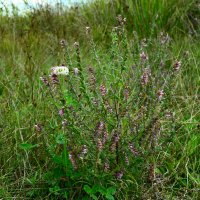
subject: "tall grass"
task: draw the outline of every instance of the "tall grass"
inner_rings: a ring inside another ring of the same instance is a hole
[[[70,199],[97,198],[134,199],[198,199],[199,193],[199,121],[200,117],[199,108],[199,62],[200,54],[198,34],[198,23],[199,12],[195,1],[155,1],[97,1],[92,3],[66,9],[60,5],[56,9],[48,6],[35,9],[23,16],[19,15],[15,12],[13,16],[1,15],[0,28],[1,37],[0,50],[0,101],[1,105],[0,114],[0,197],[4,199],[14,198],[45,199]],[[53,88],[53,100],[49,89],[40,81],[39,76],[48,77],[51,67],[67,63],[70,69],[70,75],[65,80],[61,78],[59,87]],[[100,138],[93,139],[99,129],[102,120],[110,138],[101,152]],[[116,153],[111,153],[109,147],[112,143],[113,130],[122,133]],[[141,85],[141,78],[145,68],[151,69],[150,85],[146,87]],[[182,65],[179,72],[169,80],[165,75],[173,71],[173,64],[177,61],[181,60]],[[64,105],[65,117],[70,125],[62,129],[62,118],[57,113]],[[105,163],[106,159],[111,162],[111,170],[102,174],[102,168]],[[83,149],[85,143],[88,149],[86,158],[78,159],[78,155]],[[68,153],[76,157],[76,161],[80,171],[73,170],[73,159],[69,160]],[[116,18],[120,14],[126,18],[126,24],[122,28]],[[157,91],[164,89],[164,98],[160,104],[157,100]],[[158,132],[156,146],[152,145],[151,133]],[[150,58],[144,62],[139,59],[143,51]],[[165,44],[166,31],[172,36],[170,42]],[[59,45],[62,38],[67,39],[67,44],[64,48]],[[75,67],[79,68],[78,76],[72,75]],[[95,99],[100,100],[97,108],[92,104]],[[85,30],[86,26],[92,27],[89,35]],[[65,177],[65,166],[71,174]],[[79,41],[80,45],[74,48],[74,41]],[[164,81],[168,81],[164,88],[160,88]],[[123,172],[123,177],[116,179],[119,174]],[[134,149],[129,142],[134,142]],[[108,92],[104,95],[104,87]],[[94,79],[96,81],[94,90]],[[124,98],[129,95],[128,99]]]

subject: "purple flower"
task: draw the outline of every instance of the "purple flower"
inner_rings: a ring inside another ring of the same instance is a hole
[[[176,61],[173,66],[174,70],[177,71],[180,69],[181,65],[181,61]]]
[[[51,74],[50,76],[51,80],[54,85],[59,84],[59,82],[57,74]]]
[[[37,124],[34,126],[36,131],[39,132],[43,131],[42,130],[42,125],[41,124]]]
[[[124,171],[123,170],[119,170],[121,171],[118,171],[115,175],[118,180],[122,179],[123,175],[124,175]]]
[[[49,86],[50,85],[46,77],[42,76],[41,75],[40,80],[47,86]]]
[[[131,151],[133,154],[134,155],[136,156],[140,154],[139,153],[137,149],[135,147],[133,143],[129,143],[129,147]]]
[[[149,73],[148,69],[145,69],[141,78],[141,83],[143,86],[148,84],[149,78],[150,73]]]
[[[159,90],[157,94],[158,96],[158,100],[161,101],[163,97],[164,93],[163,90]]]
[[[100,91],[102,96],[105,96],[107,93],[107,91],[104,85],[102,85],[104,84],[100,85]]]
[[[63,108],[59,110],[59,115],[62,117],[64,114],[64,108]]]
[[[143,62],[144,61],[148,60],[148,56],[143,52],[140,54],[140,58]]]

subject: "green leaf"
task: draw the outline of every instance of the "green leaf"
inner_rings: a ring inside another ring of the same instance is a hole
[[[56,143],[59,144],[65,144],[66,140],[64,134],[61,134],[57,135],[56,139]]]
[[[60,165],[62,165],[63,161],[62,157],[60,156],[54,155],[52,158],[54,163]]]
[[[191,155],[196,152],[197,152],[198,147],[200,143],[200,138],[199,138],[195,135],[194,134],[188,142],[187,147],[187,151],[189,155]]]
[[[60,192],[61,190],[59,186],[55,186],[51,188],[49,188],[50,193],[54,194],[55,195],[60,195]]]
[[[20,148],[24,150],[30,150],[30,149],[40,146],[37,144],[33,144],[35,145],[28,143],[23,143],[19,145]]]
[[[107,190],[107,194],[109,194],[114,195],[116,192],[116,188],[114,187],[109,187]]]
[[[66,101],[66,105],[69,106],[78,107],[78,102],[73,98],[72,94],[70,94],[67,90],[66,92],[65,90],[64,95]]]
[[[95,200],[98,200],[97,196],[96,196],[93,194],[89,195]]]
[[[107,194],[106,197],[106,199],[110,200],[114,200],[114,198],[111,194]]]
[[[88,185],[84,185],[84,188],[83,188],[86,193],[90,195],[91,193],[92,195],[92,190]]]

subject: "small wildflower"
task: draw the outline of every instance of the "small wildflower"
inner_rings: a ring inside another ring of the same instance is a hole
[[[36,131],[39,132],[43,131],[42,130],[42,125],[41,124],[37,124],[34,126]]]
[[[59,84],[59,82],[57,74],[51,74],[50,76],[51,80],[54,85]]]
[[[175,71],[179,71],[179,70],[181,66],[181,61],[176,61],[173,66],[173,67]]]
[[[110,147],[111,152],[113,152],[116,148],[117,144],[119,141],[119,135],[116,133],[115,133],[112,139],[112,143]]]
[[[104,131],[103,135],[102,144],[104,145],[108,138],[108,134],[107,131]]]
[[[74,71],[74,75],[78,75],[79,71],[79,69],[78,68],[74,68],[73,71]]]
[[[104,170],[105,172],[109,171],[110,167],[108,159],[107,158],[104,164]]]
[[[92,101],[95,106],[98,106],[98,100],[97,99],[93,99],[93,101]]]
[[[98,138],[97,145],[99,151],[102,151],[103,147],[103,145],[101,139]]]
[[[161,32],[160,35],[160,43],[163,45],[170,42],[171,39],[168,34],[166,34],[163,32]]]
[[[151,164],[149,168],[149,172],[148,179],[150,182],[153,182],[155,178],[155,168],[154,164]]]
[[[165,115],[166,118],[169,119],[173,117],[173,116],[172,112],[168,111],[167,111]]]
[[[113,140],[116,144],[119,140],[119,135],[116,133],[115,132],[113,139]]]
[[[88,70],[90,74],[90,86],[94,87],[92,88],[95,89],[96,81],[96,80],[93,68],[91,67],[89,67]]]
[[[123,170],[119,170],[121,171],[118,171],[115,175],[118,180],[122,179],[123,175],[124,175],[124,171]]]
[[[69,74],[69,70],[68,67],[64,66],[56,66],[52,68],[51,67],[52,73],[52,74],[61,75],[68,75]]]
[[[59,110],[59,115],[62,117],[64,114],[64,108],[63,108]]]
[[[74,43],[74,47],[78,49],[79,48],[79,44],[80,43],[76,42]]]
[[[83,159],[84,157],[88,152],[87,146],[85,145],[83,145],[81,152],[78,156],[80,159]]]
[[[84,155],[87,154],[88,151],[87,146],[88,145],[83,145],[82,152],[80,152]]]
[[[91,75],[90,81],[90,85],[94,88],[95,88],[96,80],[95,76],[93,75]]]
[[[127,155],[125,153],[125,162],[128,167],[129,164],[129,159]]]
[[[66,47],[66,42],[63,38],[60,42],[61,47],[64,48]]]
[[[107,93],[107,91],[104,85],[102,85],[104,84],[100,85],[100,91],[102,96],[105,96]]]
[[[46,77],[42,76],[41,75],[40,80],[47,86],[49,86],[50,85]]]
[[[94,71],[92,67],[90,66],[88,69],[88,70],[92,75],[94,72]]]
[[[127,101],[129,97],[129,91],[128,87],[125,87],[124,92],[124,96]]]
[[[101,134],[105,126],[104,122],[102,121],[100,121],[97,127],[97,136],[98,138]]]
[[[126,22],[127,21],[125,17],[124,19],[121,15],[118,15],[116,18],[119,24],[119,25],[123,26]]]
[[[148,46],[147,43],[147,39],[145,37],[143,40],[142,38],[141,45],[143,47],[147,47]]]
[[[161,101],[163,97],[164,93],[163,90],[159,90],[157,94],[158,96],[158,100]]]
[[[107,100],[105,102],[105,106],[109,113],[113,113],[111,112],[113,111],[111,106],[109,104]]]
[[[144,61],[148,60],[148,57],[143,51],[140,55],[141,60]]]
[[[69,153],[69,158],[75,170],[76,168],[77,170],[77,167],[75,159],[73,153]]]
[[[141,77],[141,83],[143,86],[148,84],[149,78],[149,73],[148,69],[145,69],[142,76]]]
[[[62,126],[64,129],[65,125],[66,127],[68,123],[66,119],[65,118],[62,122]]]
[[[90,34],[91,29],[88,25],[86,28],[86,33],[87,35]]]
[[[129,147],[131,151],[135,156],[139,155],[139,153],[137,149],[135,148],[133,143],[129,143]]]

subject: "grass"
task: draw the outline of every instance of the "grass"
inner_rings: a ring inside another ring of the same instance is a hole
[[[200,80],[199,65],[200,59],[198,17],[200,16],[196,1],[163,1],[153,0],[148,3],[144,1],[96,1],[92,3],[66,9],[60,6],[54,9],[48,6],[33,10],[25,16],[18,15],[16,11],[13,16],[1,15],[0,30],[2,36],[0,46],[0,103],[1,107],[0,112],[0,198],[5,199],[148,199],[198,199],[200,182],[199,172],[199,122],[200,118],[199,103],[199,92]],[[68,78],[58,77],[60,85],[54,86],[49,78],[50,68],[63,64],[69,66],[70,72]],[[145,68],[152,71],[147,85],[141,83],[144,79]],[[173,66],[176,61],[181,61],[181,66],[179,72],[173,71]],[[50,87],[45,86],[40,79],[43,74],[50,83]],[[159,103],[157,94],[162,88],[164,92],[163,99]],[[141,60],[140,55],[143,51],[148,56],[148,60]],[[128,21],[124,24],[122,19],[115,20],[119,13]],[[59,41],[63,38],[67,40],[67,45],[61,47]],[[73,71],[76,66],[79,70],[78,76],[74,75]],[[60,116],[57,111],[64,108],[64,116]],[[85,31],[86,25],[92,28],[90,34]],[[107,131],[108,135],[105,144],[101,144]],[[167,31],[172,39],[165,42]],[[67,121],[67,126],[63,128],[61,123]],[[79,41],[80,45],[74,45],[74,41]],[[110,169],[106,171],[106,165],[110,164]],[[99,105],[94,104],[92,100],[97,100]],[[160,36],[160,32],[164,32],[164,36]],[[112,28],[118,26],[117,30]]]

